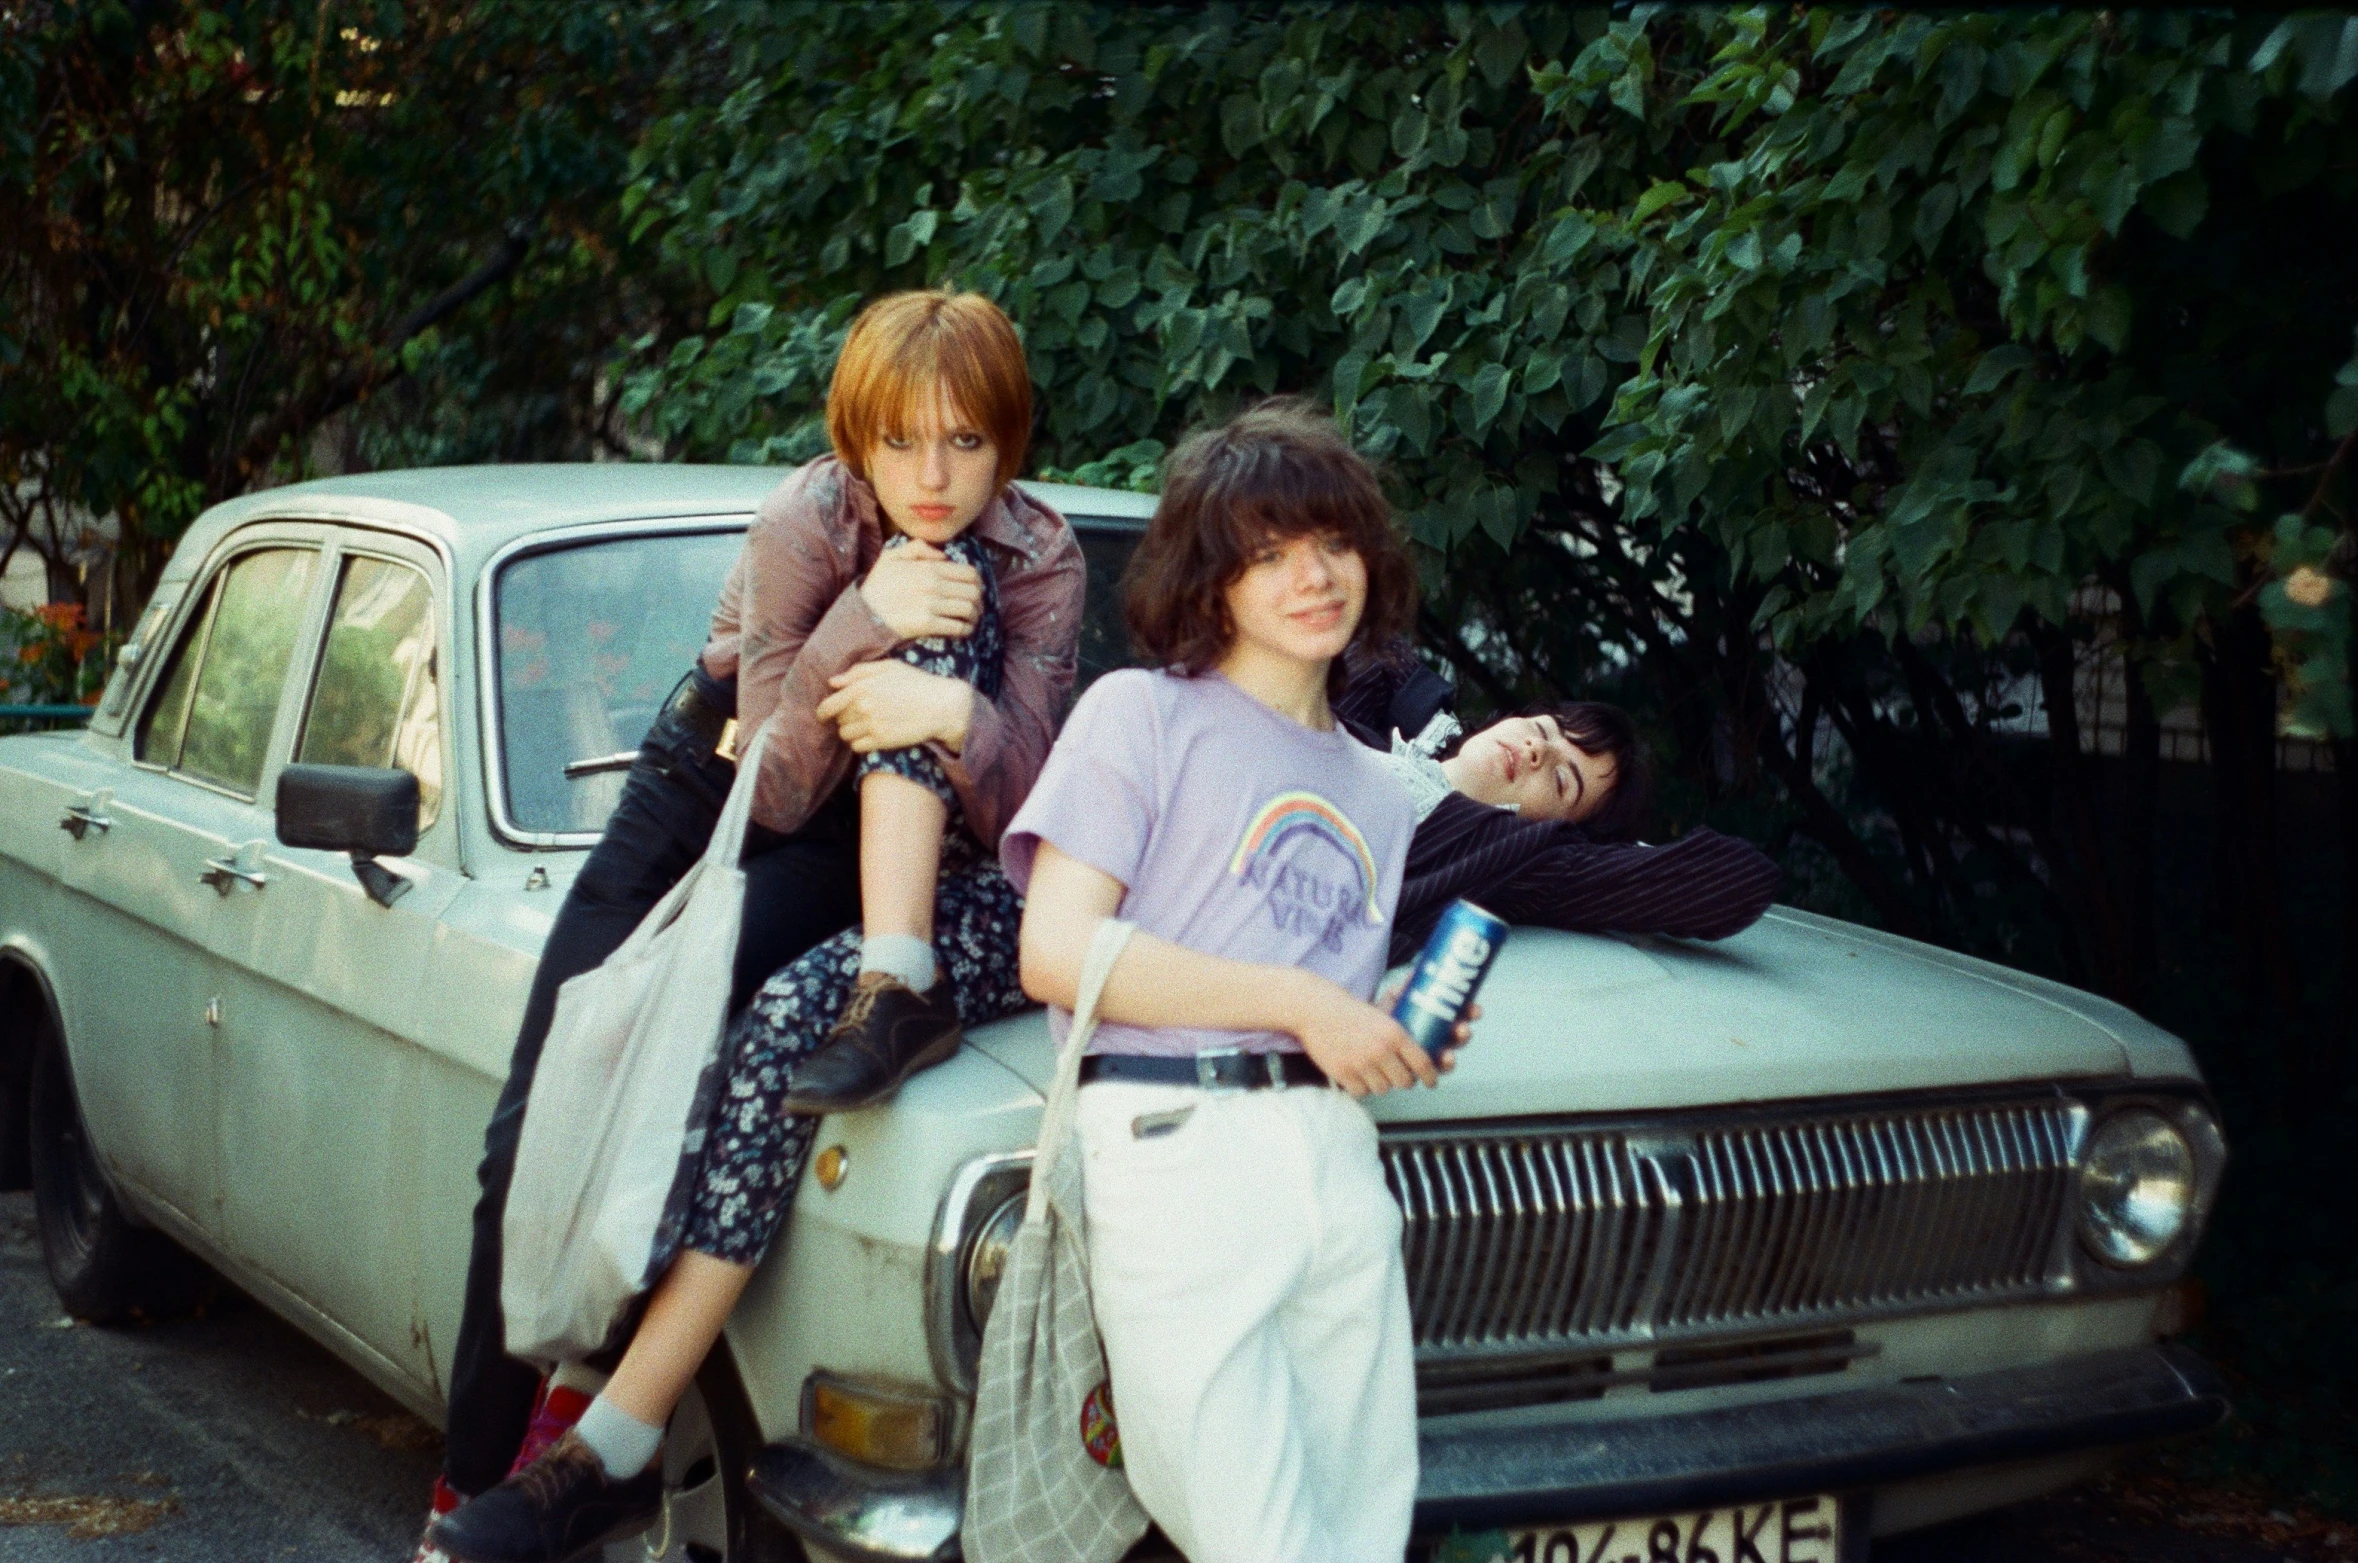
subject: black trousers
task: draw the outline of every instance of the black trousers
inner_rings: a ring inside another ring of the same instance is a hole
[[[666,707],[643,742],[616,809],[556,916],[531,989],[507,1080],[487,1129],[467,1281],[449,1391],[444,1478],[460,1495],[478,1494],[502,1480],[522,1443],[539,1377],[537,1369],[506,1355],[500,1298],[502,1221],[527,1099],[562,982],[603,962],[704,852],[735,772]],[[856,803],[848,787],[802,830],[788,837],[750,826],[743,864],[747,877],[742,929],[734,966],[730,1011],[739,1011],[772,973],[859,919]]]

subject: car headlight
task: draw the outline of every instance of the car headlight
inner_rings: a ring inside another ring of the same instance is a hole
[[[1003,1200],[977,1227],[967,1245],[962,1268],[964,1304],[978,1336],[986,1325],[1015,1236],[1023,1221],[1028,1193],[1019,1192]]]
[[[2183,1131],[2157,1112],[2130,1108],[2104,1120],[2091,1135],[2080,1171],[2081,1233],[2090,1251],[2105,1264],[2126,1268],[2146,1265],[2168,1251],[2187,1227],[2196,1196],[2196,1156]]]

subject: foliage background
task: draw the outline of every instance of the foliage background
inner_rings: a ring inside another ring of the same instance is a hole
[[[1478,710],[1573,692],[1636,710],[1662,758],[1667,829],[1708,821],[1759,839],[1787,863],[1791,899],[2069,978],[2134,1005],[2195,1040],[2228,1113],[2240,1161],[2205,1261],[2215,1304],[2203,1343],[2248,1376],[2242,1423],[2216,1456],[2352,1510],[2353,1200],[2331,1150],[2349,1138],[2358,1012],[2358,764],[2350,716],[2349,455],[2358,417],[2358,281],[2348,264],[2358,23],[2343,13],[968,4],[860,7],[666,0],[631,17],[528,4],[291,6],[121,3],[0,12],[0,126],[1,299],[0,485],[14,539],[60,506],[121,516],[147,571],[198,505],[320,465],[604,454],[794,462],[824,447],[817,409],[843,327],[881,289],[945,282],[993,293],[1023,327],[1041,393],[1037,471],[1143,487],[1179,432],[1271,390],[1326,396],[1383,466],[1425,571],[1424,643]],[[2083,743],[2073,685],[2092,664],[2119,668],[2120,731]],[[2203,761],[2164,761],[2162,720],[2192,702]],[[2328,745],[2330,774],[2282,775],[2285,734]]]

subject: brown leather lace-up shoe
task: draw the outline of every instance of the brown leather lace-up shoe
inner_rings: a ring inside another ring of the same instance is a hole
[[[889,1097],[910,1074],[950,1057],[963,1039],[956,1006],[946,977],[921,995],[890,974],[869,971],[857,979],[849,1002],[824,1044],[797,1067],[783,1105],[792,1114],[815,1116],[861,1108]]]

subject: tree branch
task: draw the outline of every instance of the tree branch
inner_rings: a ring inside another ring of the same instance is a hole
[[[1809,770],[1787,746],[1777,724],[1771,722],[1761,736],[1762,749],[1803,811],[1800,829],[1824,846],[1834,857],[1838,865],[1866,897],[1890,931],[1915,939],[1926,936],[1920,919],[1875,862],[1863,842],[1817,786]]]
[[[1489,668],[1467,647],[1454,629],[1445,625],[1429,610],[1419,609],[1419,627],[1425,637],[1456,667],[1479,683],[1501,711],[1511,711],[1521,704]]]
[[[2325,463],[2317,486],[2300,513],[2301,520],[2306,524],[2323,505],[2335,477],[2358,442],[2358,431],[2341,439],[2330,459]]]
[[[474,272],[403,317],[370,361],[348,363],[315,398],[288,404],[249,435],[242,445],[248,467],[271,457],[285,440],[306,431],[358,401],[366,393],[405,374],[397,355],[401,346],[449,317],[512,274],[530,251],[532,227],[522,222],[512,224],[496,252]]]

